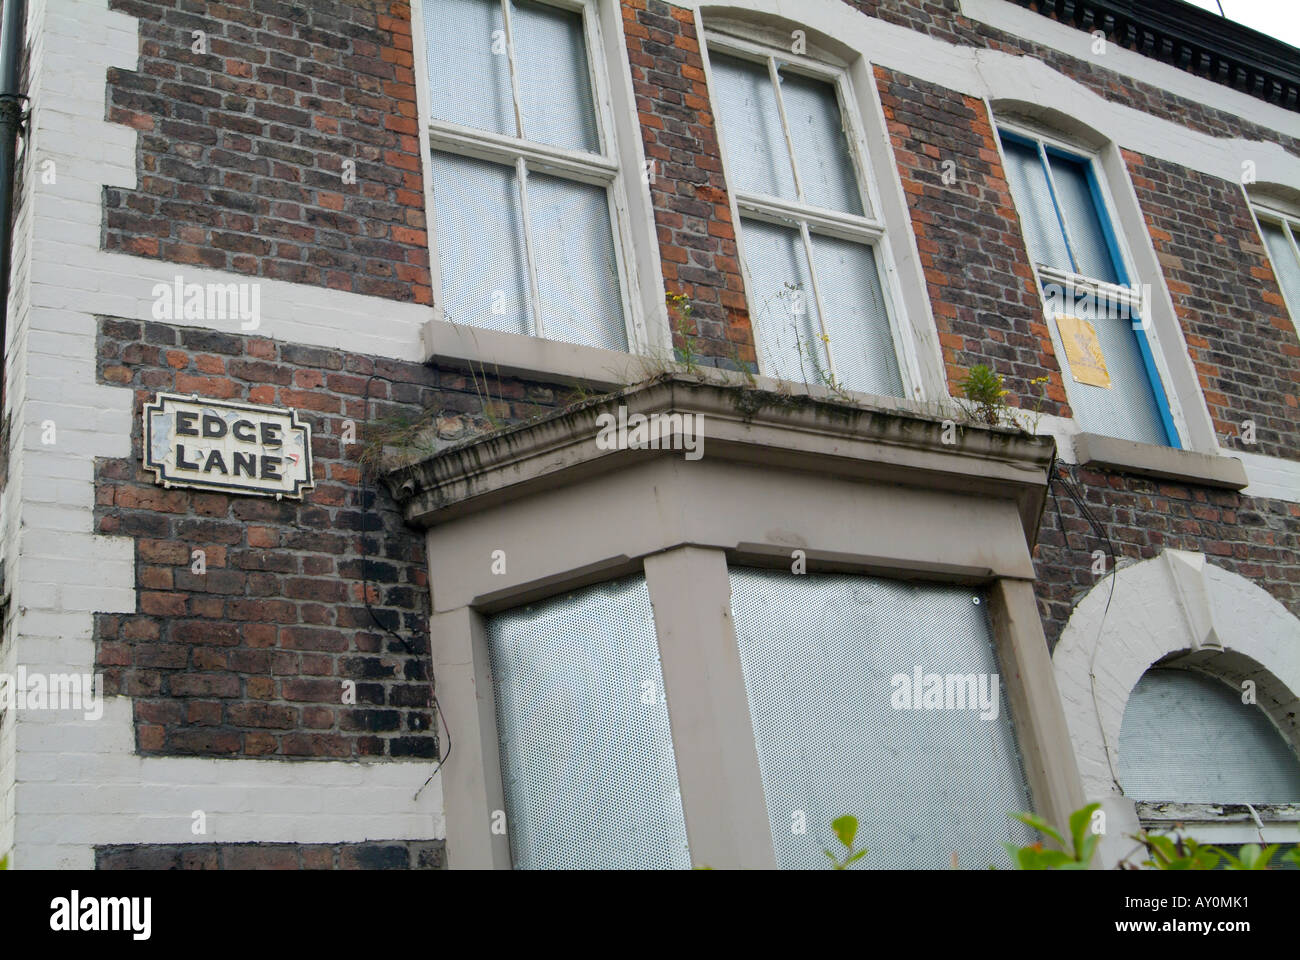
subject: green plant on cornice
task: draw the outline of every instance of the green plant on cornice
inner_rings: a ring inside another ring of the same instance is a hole
[[[1003,387],[1003,377],[984,364],[977,364],[968,371],[967,377],[958,383],[963,395],[959,403],[968,416],[977,421],[994,426],[1004,423],[1010,418],[1009,408],[1004,399],[1010,392]]]
[[[433,420],[429,410],[420,415],[413,416],[400,412],[368,425],[358,458],[359,466],[373,474],[383,470],[387,451],[396,448],[406,453],[431,455],[437,447],[428,438],[428,430]]]
[[[1004,400],[1011,392],[1004,387],[1004,378],[986,365],[978,364],[970,368],[967,375],[958,385],[963,395],[955,399],[962,411],[972,420],[994,426],[1002,425],[1016,427],[1030,434],[1036,434],[1042,417],[1042,406],[1047,398],[1047,387],[1050,379],[1047,375],[1029,380],[1029,386],[1037,388],[1033,408],[1013,407]],[[1018,411],[1026,414],[1026,422],[1021,422],[1016,415]]]
[[[822,366],[818,349],[814,340],[803,341],[796,332],[796,344],[800,359],[800,368],[803,373],[803,358],[806,352],[814,373],[814,383],[827,389],[837,399],[845,403],[853,402],[852,395],[827,367]],[[829,351],[829,337],[823,333],[818,338],[825,349]],[[805,375],[805,387],[810,385]]]
[[[696,347],[698,331],[698,321],[692,322],[693,312],[693,305],[688,297],[683,294],[668,293],[665,299],[670,315],[675,313],[676,319],[673,323],[673,328],[680,338],[681,346],[675,346],[675,359],[684,366],[687,373],[694,374],[698,373],[700,355]]]
[[[504,399],[494,402],[491,397],[485,367],[480,362],[478,374],[475,373],[473,361],[470,361],[469,368],[476,395],[479,399],[481,412],[484,418],[489,424],[492,430],[499,430],[508,422],[496,416],[491,405],[495,402],[501,402],[504,406]],[[482,375],[482,384],[480,388],[479,375]],[[500,378],[499,370],[497,374],[499,383]]]
[[[557,407],[562,409],[567,407],[579,405],[599,395],[585,384],[574,380],[570,385],[571,389],[557,399]]]
[[[1029,381],[1029,386],[1038,388],[1033,408],[1029,411],[1030,419],[1027,426],[1023,424],[1020,425],[1031,434],[1037,434],[1042,417],[1042,406],[1047,398],[1047,385],[1051,379],[1047,376],[1041,376]]]

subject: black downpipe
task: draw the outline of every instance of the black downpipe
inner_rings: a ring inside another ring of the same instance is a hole
[[[20,76],[24,42],[25,0],[3,0],[3,20],[0,26],[0,397],[4,393],[5,345],[7,341],[8,307],[13,235],[13,200],[17,139],[23,124],[27,98],[20,90]]]

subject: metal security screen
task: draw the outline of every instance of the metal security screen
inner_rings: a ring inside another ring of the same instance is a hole
[[[1219,681],[1189,671],[1173,669],[1153,669],[1146,672],[1132,690],[1124,713],[1119,742],[1118,776],[1126,794],[1136,800],[1199,803],[1259,803],[1300,801],[1300,762],[1257,704],[1242,704],[1240,692]]]
[[[1068,310],[1059,310],[1055,301],[1046,300],[1046,310],[1063,340],[1058,315],[1063,312],[1090,322],[1112,385],[1108,389],[1074,380],[1068,352],[1057,356],[1063,371],[1069,378],[1069,398],[1075,417],[1083,428],[1111,436],[1145,443],[1165,444],[1166,436],[1158,406],[1133,328],[1134,320],[1127,316],[1117,316],[1121,311],[1109,307],[1105,300],[1076,297],[1068,290]]]
[[[643,575],[591,587],[493,616],[486,623],[495,698],[508,829],[514,867],[522,869],[690,868],[690,860],[650,599]]]
[[[850,812],[860,820],[859,843],[870,849],[861,866],[872,868],[939,868],[949,866],[955,851],[964,867],[1010,866],[1001,842],[1031,843],[1029,831],[1007,814],[1032,809],[1000,679],[995,688],[990,680],[998,671],[983,595],[970,589],[906,583],[852,575],[794,575],[787,571],[732,568],[730,576],[734,617],[777,861],[784,868],[828,868],[823,850],[838,846],[828,826],[835,817]],[[918,666],[924,683],[926,676],[985,677],[989,710],[957,708],[957,697],[943,697],[939,708],[902,708],[895,676],[906,676],[910,689]],[[802,816],[808,825],[806,835],[796,832]]]

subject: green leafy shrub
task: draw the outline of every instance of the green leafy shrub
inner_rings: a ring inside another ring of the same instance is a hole
[[[1004,398],[1010,392],[1003,387],[1003,377],[984,364],[977,364],[970,369],[966,378],[958,383],[969,406],[966,411],[973,418],[990,425],[998,425],[1004,421],[1007,405]]]
[[[855,852],[854,843],[859,824],[857,818],[851,815],[844,815],[835,819],[831,825],[840,843],[845,849],[842,859],[829,849],[824,850],[825,855],[832,861],[834,870],[846,870],[852,864],[864,857],[868,851],[865,847]]]
[[[1067,852],[1067,846],[1061,834],[1040,817],[1031,813],[1016,813],[1010,815],[1055,841],[1061,849],[1046,848],[1041,842],[1020,848],[1007,842],[1004,846],[1016,867],[1022,870],[1080,870],[1089,868],[1098,842],[1098,835],[1092,832],[1089,827],[1094,812],[1100,808],[1100,803],[1093,803],[1073,812],[1069,818],[1069,830],[1073,848]]]

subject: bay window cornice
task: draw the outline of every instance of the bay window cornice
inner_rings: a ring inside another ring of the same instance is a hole
[[[1029,435],[1015,429],[957,422],[907,400],[851,401],[815,385],[782,391],[763,378],[755,386],[739,385],[728,374],[705,371],[698,374],[669,373],[533,421],[488,433],[447,447],[422,461],[393,470],[386,479],[410,524],[433,526],[556,486],[568,485],[608,471],[643,465],[648,458],[684,458],[673,434],[666,437],[658,449],[603,449],[597,441],[602,415],[632,417],[676,414],[703,418],[702,458],[705,463],[726,462],[815,473],[823,477],[891,484],[1015,502],[1027,541],[1032,548],[1056,449],[1052,437]]]

